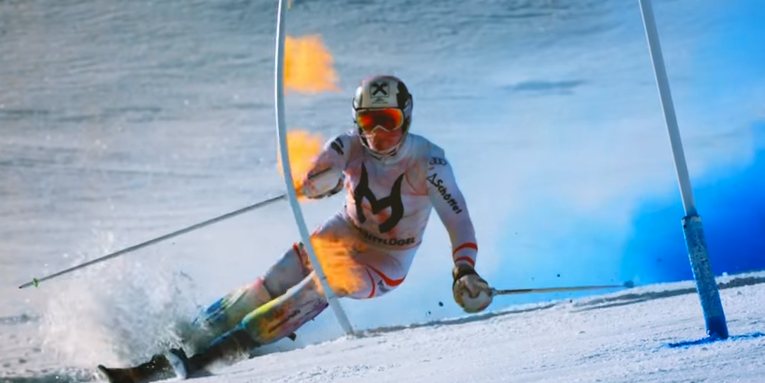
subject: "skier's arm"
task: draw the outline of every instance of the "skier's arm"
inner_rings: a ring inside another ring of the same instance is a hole
[[[323,149],[313,162],[311,168],[301,182],[298,193],[303,196],[314,199],[327,197],[335,194],[342,190],[344,178],[344,173],[345,165],[347,161],[348,151],[347,135],[344,134],[336,137],[326,142]]]
[[[477,245],[474,228],[467,207],[466,202],[458,186],[452,169],[441,150],[434,150],[429,158],[427,182],[429,197],[436,211],[448,232],[451,240],[453,261],[457,265],[466,264],[474,267],[477,255]]]
[[[470,314],[482,311],[490,305],[493,299],[489,285],[474,269],[477,253],[477,247],[474,228],[467,209],[466,202],[457,184],[451,167],[445,158],[442,150],[432,150],[428,166],[428,192],[433,205],[449,233],[452,245],[454,266],[452,271],[453,281],[452,288],[455,302]]]

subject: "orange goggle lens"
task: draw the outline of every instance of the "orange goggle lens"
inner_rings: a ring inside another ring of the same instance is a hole
[[[379,128],[388,131],[392,131],[398,129],[403,125],[404,119],[403,113],[400,109],[390,108],[384,109],[370,109],[360,110],[356,112],[356,122],[359,127],[369,134]]]

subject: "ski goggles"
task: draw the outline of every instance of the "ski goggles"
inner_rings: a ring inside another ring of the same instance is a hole
[[[356,111],[356,124],[366,133],[371,133],[379,128],[389,132],[391,132],[402,127],[404,122],[404,115],[402,110],[395,108],[386,108],[382,109],[362,109]]]

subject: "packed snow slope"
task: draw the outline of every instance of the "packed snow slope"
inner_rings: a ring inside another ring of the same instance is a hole
[[[197,379],[201,383],[248,382],[415,382],[419,383],[474,382],[631,382],[716,382],[762,382],[765,371],[765,272],[720,278],[721,294],[727,312],[731,339],[711,342],[704,338],[704,326],[694,285],[689,282],[650,285],[610,294],[529,304],[489,313],[412,325],[368,330],[357,335],[295,348],[289,339],[278,343],[259,356],[233,365],[215,367],[214,376]],[[0,339],[3,367],[18,371],[21,358],[28,360],[26,377],[7,375],[0,382],[78,382],[94,380],[92,368],[63,368],[30,352],[19,354],[27,340],[3,332]],[[33,323],[3,323],[8,326],[33,327]]]

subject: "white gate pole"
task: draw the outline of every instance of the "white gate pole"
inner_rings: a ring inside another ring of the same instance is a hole
[[[353,333],[353,329],[335,294],[331,289],[310,240],[310,235],[306,226],[294,185],[286,138],[284,103],[284,86],[283,82],[284,66],[284,51],[285,29],[284,23],[285,13],[285,7],[284,0],[278,0],[276,32],[275,89],[275,103],[277,135],[280,149],[280,159],[283,169],[288,198],[307,254],[319,280],[328,301],[345,333],[349,335]]]

